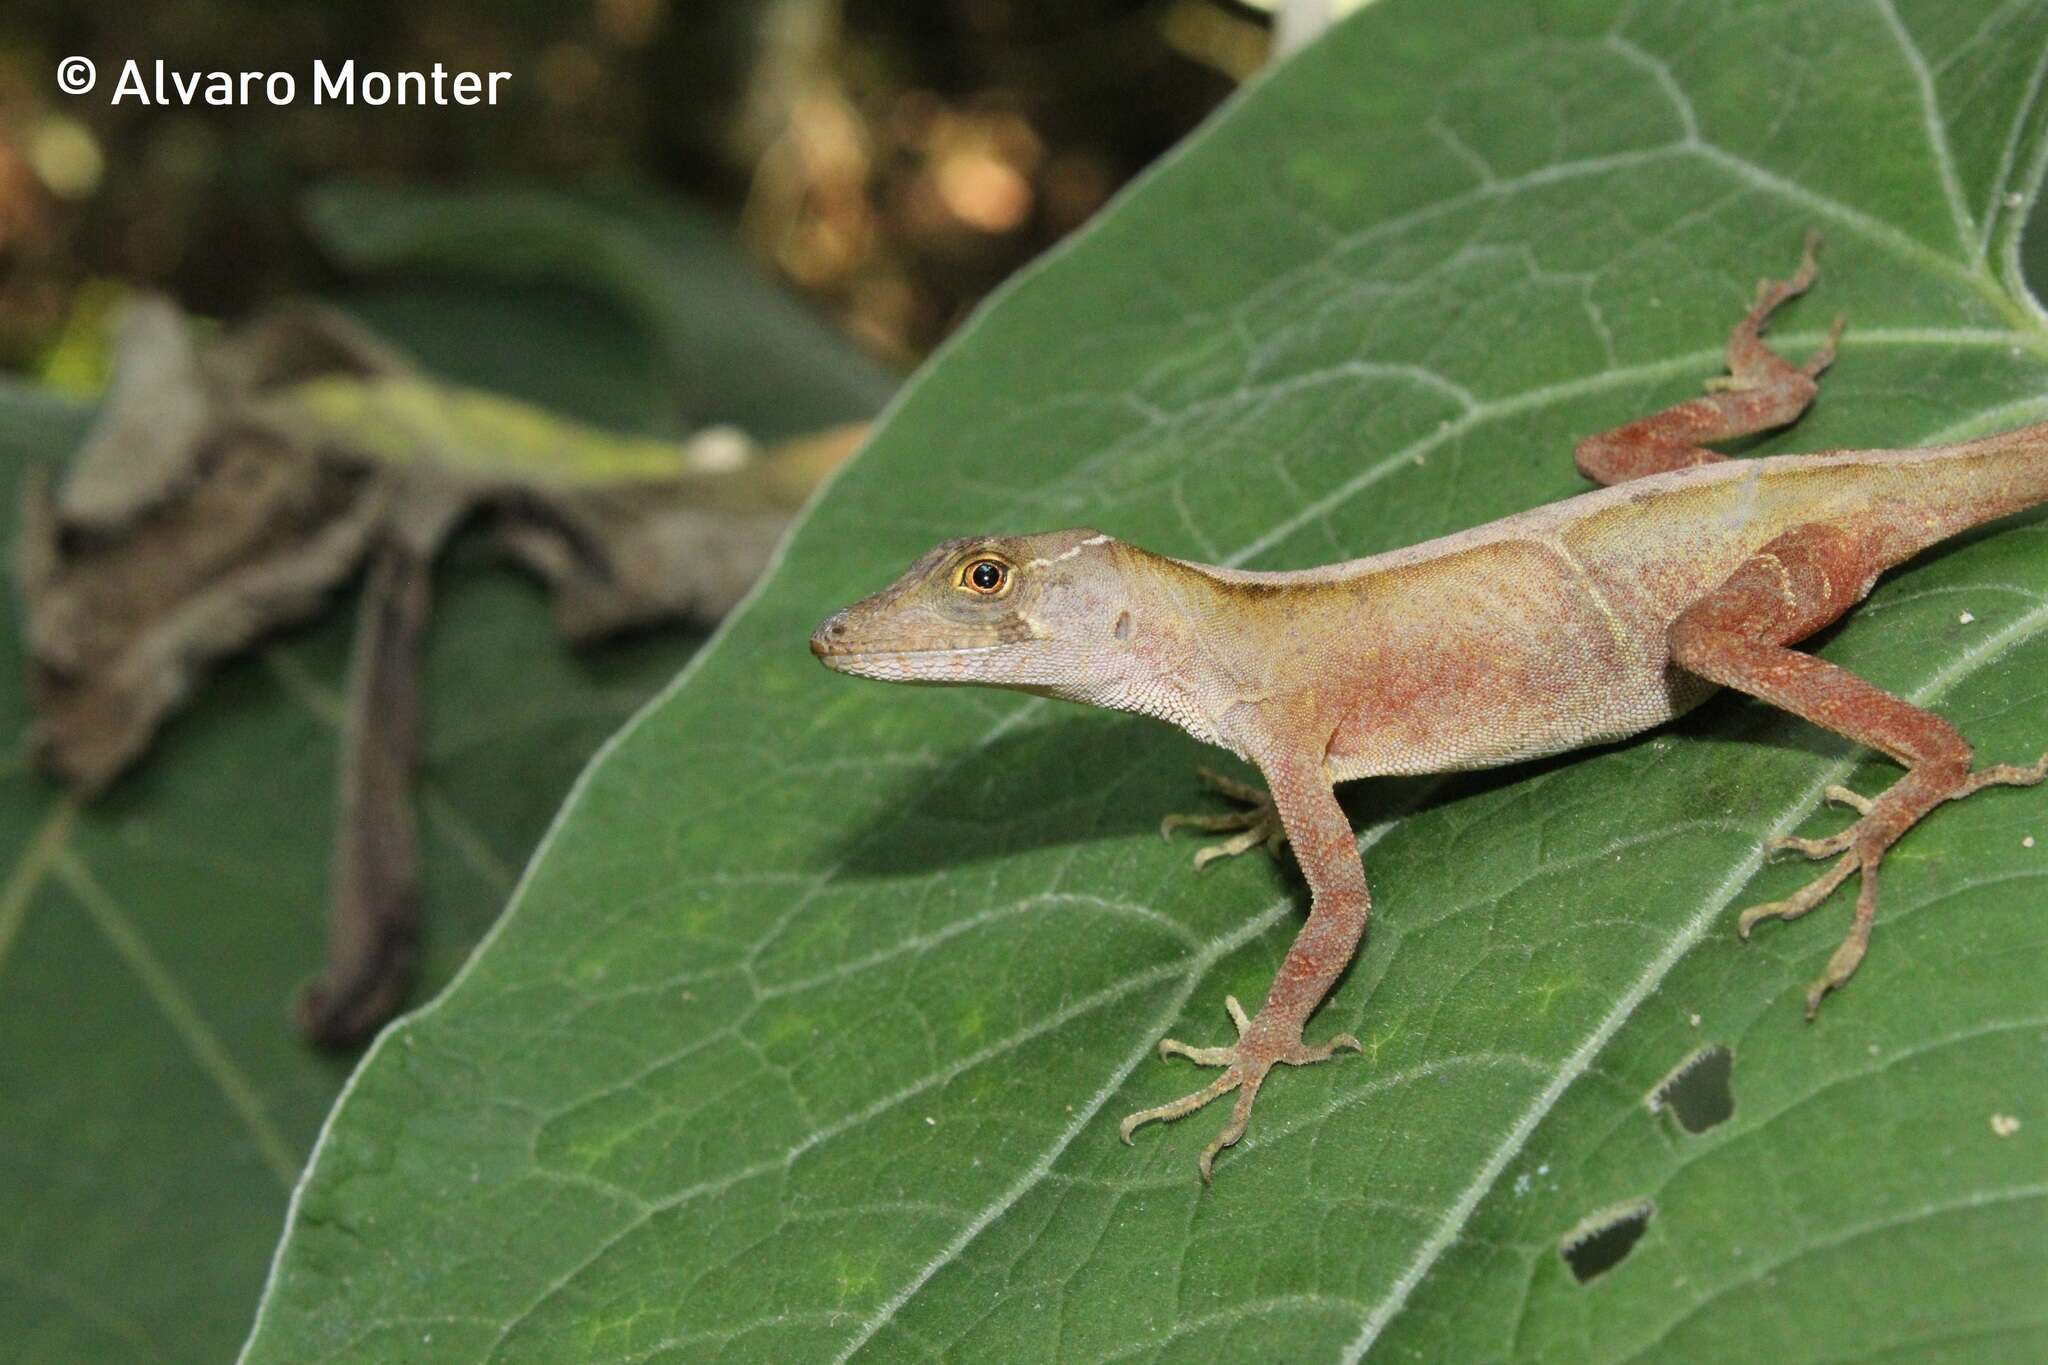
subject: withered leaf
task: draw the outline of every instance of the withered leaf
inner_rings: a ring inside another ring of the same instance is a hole
[[[16,560],[36,721],[28,742],[38,764],[91,796],[144,754],[158,729],[213,664],[266,632],[317,614],[331,590],[368,567],[348,692],[327,967],[300,1000],[300,1025],[314,1041],[338,1046],[363,1038],[402,1004],[418,935],[411,793],[419,743],[418,644],[430,611],[432,562],[450,531],[475,514],[496,519],[502,544],[548,582],[560,631],[576,643],[669,619],[716,619],[746,591],[805,494],[858,442],[862,427],[846,427],[763,453],[734,429],[715,426],[680,444],[623,436],[560,420],[533,406],[435,381],[345,315],[314,306],[283,309],[201,347],[170,303],[147,297],[130,306],[117,332],[114,376],[102,414],[58,490],[33,479],[26,488]]]

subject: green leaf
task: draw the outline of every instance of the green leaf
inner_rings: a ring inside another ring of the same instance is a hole
[[[339,594],[321,622],[220,671],[170,725],[152,755],[102,802],[80,813],[10,751],[0,765],[0,1186],[8,1196],[0,1243],[0,1359],[35,1361],[221,1361],[243,1337],[297,1173],[349,1064],[311,1052],[290,1026],[290,1001],[323,955],[340,693],[355,612],[353,594]],[[665,629],[573,656],[559,643],[541,589],[478,540],[457,544],[441,567],[426,659],[426,749],[421,804],[425,952],[417,1000],[445,984],[503,904],[516,874],[587,755],[694,651],[700,635]],[[411,285],[355,297],[354,311],[441,372],[615,424],[655,402],[654,356],[632,328],[584,297]],[[63,460],[83,432],[86,410],[0,386],[0,524],[12,527],[18,482],[31,463]],[[0,612],[0,734],[18,736],[26,724],[18,621],[11,589]],[[787,380],[792,403],[815,401],[800,374]]]
[[[306,221],[327,250],[351,269],[421,273],[518,285],[574,285],[641,325],[659,360],[664,424],[686,432],[714,422],[733,423],[764,441],[792,437],[877,410],[895,385],[881,365],[858,354],[788,293],[769,282],[709,215],[644,192],[575,195],[539,190],[434,192],[341,182],[308,197]]]
[[[2016,237],[2043,170],[2048,6],[1939,3],[1385,3],[1368,9],[1252,90],[1070,246],[1003,295],[917,381],[752,602],[585,774],[491,939],[437,1004],[384,1036],[351,1084],[299,1193],[247,1360],[1212,1359],[2026,1358],[2048,1352],[2041,991],[2048,964],[2048,792],[1997,790],[1940,813],[1890,857],[1870,961],[1808,1026],[1799,999],[1846,927],[1846,903],[1736,941],[1734,912],[1810,875],[1760,858],[1766,834],[1840,827],[1818,804],[1829,783],[1878,789],[1896,770],[1755,703],[1724,697],[1654,737],[1500,774],[1350,788],[1378,904],[1368,946],[1308,1032],[1356,1031],[1366,1055],[1277,1077],[1206,1191],[1192,1165],[1223,1116],[1210,1111],[1120,1145],[1115,1120],[1207,1078],[1152,1056],[1160,1035],[1221,1042],[1224,994],[1260,998],[1304,908],[1292,866],[1244,857],[1196,878],[1156,822],[1195,800],[1196,746],[1159,724],[992,693],[879,687],[825,674],[805,654],[808,631],[942,536],[1090,524],[1161,551],[1262,568],[1306,565],[1416,542],[1578,491],[1571,440],[1697,391],[1759,275],[1789,271],[1807,228],[1827,233],[1821,288],[1785,312],[1774,340],[1803,355],[1839,309],[1851,327],[1815,412],[1761,451],[1917,444],[2048,417],[2048,327],[2018,286]],[[2048,744],[2048,542],[2035,519],[1965,538],[1893,576],[1820,651],[1956,720],[1987,760],[2029,759]],[[1664,1084],[1711,1044],[1726,1046],[1732,1116]]]

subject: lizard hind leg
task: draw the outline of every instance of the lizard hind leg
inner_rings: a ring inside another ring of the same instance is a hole
[[[1813,386],[1798,384],[1794,375],[1813,381],[1832,364],[1844,320],[1836,317],[1824,341],[1802,365],[1794,366],[1774,353],[1761,339],[1761,331],[1776,308],[1809,290],[1818,275],[1816,253],[1821,240],[1818,232],[1809,232],[1804,243],[1801,262],[1793,275],[1783,280],[1759,279],[1751,309],[1731,331],[1725,349],[1726,376],[1711,377],[1703,384],[1708,393],[1735,393],[1755,389],[1787,389],[1775,401],[1788,404],[1796,403],[1795,415],[1812,400]]]
[[[1850,979],[1866,953],[1875,914],[1878,866],[1885,852],[1909,829],[1936,806],[1994,785],[2033,786],[2048,778],[2048,753],[2031,765],[1996,765],[1973,772],[1967,770],[1970,751],[1964,744],[1960,773],[1951,765],[1936,763],[1918,765],[1879,798],[1840,802],[1857,807],[1863,815],[1848,828],[1823,840],[1804,840],[1782,837],[1770,841],[1771,848],[1789,848],[1813,858],[1839,855],[1834,866],[1789,898],[1748,907],[1738,916],[1738,934],[1746,939],[1756,924],[1768,919],[1794,920],[1812,910],[1853,873],[1859,874],[1858,895],[1850,930],[1806,995],[1806,1015],[1813,1018],[1824,995]],[[1829,799],[1854,793],[1831,787]],[[1940,719],[1922,712],[1932,722]]]
[[[1816,279],[1818,234],[1808,234],[1799,268],[1788,279],[1759,281],[1752,309],[1731,329],[1724,352],[1728,374],[1706,380],[1706,393],[1625,425],[1584,438],[1575,449],[1576,466],[1585,477],[1605,485],[1727,459],[1706,444],[1769,431],[1797,420],[1817,397],[1819,375],[1832,363],[1843,322],[1838,316],[1821,346],[1798,366],[1777,355],[1760,336],[1775,309],[1806,291]]]
[[[1232,837],[1201,849],[1194,855],[1193,866],[1198,873],[1214,860],[1239,855],[1261,845],[1276,855],[1287,838],[1274,798],[1264,789],[1202,767],[1197,772],[1204,783],[1244,808],[1234,812],[1199,814],[1168,814],[1159,825],[1162,838],[1169,838],[1175,828],[1190,828],[1213,833],[1237,831]]]
[[[1843,614],[1883,565],[1854,535],[1832,524],[1810,524],[1781,535],[1678,617],[1667,637],[1673,662],[1694,674],[1746,693],[1882,753],[1907,768],[1904,776],[1875,800],[1832,786],[1825,796],[1857,810],[1860,818],[1848,829],[1823,839],[1776,838],[1769,844],[1817,858],[1836,857],[1832,867],[1792,896],[1742,911],[1737,930],[1744,938],[1762,919],[1797,919],[1817,906],[1854,873],[1860,881],[1850,929],[1806,994],[1806,1014],[1813,1018],[1826,994],[1847,982],[1866,954],[1876,910],[1879,865],[1888,849],[1935,807],[1993,785],[2034,785],[2048,775],[2048,756],[2030,766],[1997,765],[1972,773],[1973,750],[1949,721],[1883,691],[1844,669],[1788,647]]]

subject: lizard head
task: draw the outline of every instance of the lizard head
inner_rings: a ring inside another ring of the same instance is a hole
[[[942,684],[952,683],[1055,689],[1086,681],[1092,659],[1128,619],[1116,540],[1089,529],[1075,529],[1031,535],[944,541],[916,561],[893,585],[834,614],[811,636],[811,651],[834,671],[891,681]]]

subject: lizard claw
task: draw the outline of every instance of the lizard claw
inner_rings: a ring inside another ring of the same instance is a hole
[[[1230,838],[1203,848],[1195,854],[1193,864],[1196,871],[1221,858],[1239,855],[1261,844],[1276,855],[1287,838],[1273,799],[1266,790],[1202,767],[1197,772],[1204,783],[1227,798],[1247,807],[1241,811],[1207,814],[1170,814],[1161,821],[1161,838],[1169,838],[1174,829],[1184,827],[1210,832],[1240,831]]]

